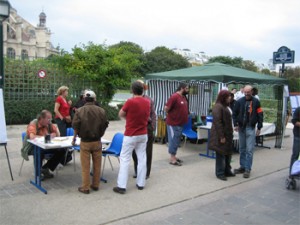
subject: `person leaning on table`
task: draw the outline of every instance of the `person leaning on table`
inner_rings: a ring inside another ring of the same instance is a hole
[[[75,145],[77,133],[81,139],[80,146],[80,155],[82,171],[82,186],[78,188],[78,191],[85,194],[89,194],[91,189],[98,192],[100,179],[101,170],[102,148],[101,137],[103,136],[108,124],[107,118],[104,109],[94,104],[96,97],[95,93],[92,91],[86,91],[84,97],[86,102],[84,106],[80,107],[76,112],[73,119],[72,125],[74,129],[74,137],[71,145]],[[90,155],[92,156],[93,168],[93,174],[92,183],[90,186]]]
[[[52,140],[52,138],[60,136],[59,131],[56,125],[51,123],[52,117],[52,113],[47,110],[43,110],[37,117],[37,119],[32,120],[27,127],[27,131],[26,134],[28,139],[32,140],[39,137],[43,137],[46,135],[50,134]],[[49,153],[53,154],[51,158],[42,166],[41,173],[41,179],[53,178],[55,176],[49,170],[54,171],[58,165],[65,157],[65,150],[63,149],[53,149],[49,150],[45,150],[41,151],[41,162],[43,161],[44,157],[45,154],[49,154]],[[28,159],[28,155],[29,155],[33,154],[33,150],[32,152],[22,152],[22,155],[25,160]]]

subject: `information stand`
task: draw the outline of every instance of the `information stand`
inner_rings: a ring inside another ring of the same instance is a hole
[[[10,162],[7,149],[7,140],[6,123],[5,116],[3,96],[3,91],[4,90],[0,89],[0,146],[4,146],[6,152],[7,160],[10,172],[11,178],[13,181],[13,177]]]

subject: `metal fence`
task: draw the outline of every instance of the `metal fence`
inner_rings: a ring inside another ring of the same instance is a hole
[[[69,97],[75,99],[79,97],[82,90],[87,89],[93,89],[97,93],[97,88],[96,83],[83,79],[78,76],[74,75],[67,75],[60,69],[55,66],[47,66],[47,68],[44,68],[38,65],[29,65],[25,63],[20,62],[16,64],[6,64],[5,67],[4,94],[4,99],[9,101],[10,100],[28,100],[32,99],[43,100],[54,99],[56,95],[56,92],[59,87],[64,85],[69,87]]]

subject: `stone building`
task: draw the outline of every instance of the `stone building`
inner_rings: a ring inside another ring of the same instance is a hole
[[[45,58],[51,55],[59,53],[59,48],[54,48],[51,42],[51,32],[46,26],[46,14],[43,12],[40,13],[39,18],[39,22],[36,27],[31,24],[19,15],[17,14],[17,10],[11,7],[10,14],[9,18],[3,22],[3,38],[4,56],[8,58],[17,59],[27,60],[31,60],[39,58]]]

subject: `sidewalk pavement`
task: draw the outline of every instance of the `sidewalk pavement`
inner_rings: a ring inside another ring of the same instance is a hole
[[[111,158],[114,168],[113,172],[107,162],[104,176],[109,182],[101,183],[99,191],[85,195],[77,191],[77,187],[81,185],[80,156],[76,152],[76,172],[74,172],[72,163],[59,170],[54,179],[47,180],[41,184],[48,190],[48,195],[44,194],[28,182],[33,178],[33,168],[32,161],[25,161],[21,177],[18,174],[22,159],[20,155],[21,141],[21,134],[26,128],[26,124],[16,126],[6,126],[9,140],[7,146],[15,181],[11,181],[4,149],[0,150],[0,223],[5,225],[16,224],[73,224],[192,224],[299,224],[300,203],[299,198],[299,180],[296,190],[286,190],[284,181],[287,177],[293,137],[292,130],[286,129],[287,136],[283,141],[283,149],[274,149],[275,139],[268,139],[263,143],[272,149],[256,148],[252,173],[250,179],[245,179],[240,175],[231,178],[227,181],[217,180],[214,174],[215,164],[213,159],[200,157],[199,153],[206,153],[206,143],[202,144],[187,143],[185,148],[181,147],[178,152],[178,157],[184,161],[183,166],[173,166],[168,163],[167,145],[158,144],[154,145],[152,169],[150,177],[146,183],[145,189],[141,191],[135,187],[135,179],[132,178],[134,168],[130,167],[127,191],[125,195],[116,194],[112,190],[116,183],[119,166],[117,159]],[[104,138],[111,140],[115,133],[124,131],[124,121],[111,121]],[[233,168],[239,167],[239,155],[234,153],[232,161]]]

